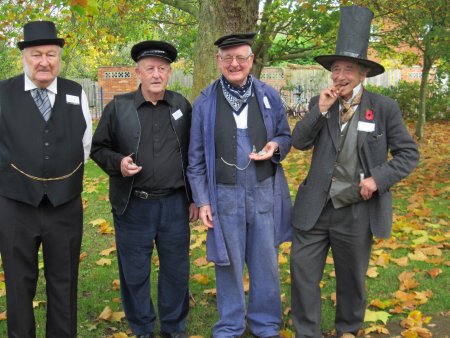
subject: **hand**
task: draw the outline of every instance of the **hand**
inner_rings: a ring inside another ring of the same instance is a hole
[[[266,153],[259,155],[258,154],[258,153],[253,152],[249,154],[249,158],[252,160],[259,161],[266,160],[272,158],[273,154],[277,151],[278,147],[278,143],[273,141],[269,141],[264,147],[261,151]]]
[[[203,223],[203,224],[209,228],[213,228],[212,215],[211,207],[208,203],[208,205],[201,206],[199,209],[199,217]]]
[[[189,206],[189,218],[190,222],[194,222],[198,220],[199,216],[199,209],[194,205],[196,204],[192,203]]]
[[[373,177],[369,177],[369,178],[364,179],[361,181],[359,185],[361,188],[360,192],[364,200],[369,200],[372,196],[375,191],[377,191],[377,185]]]
[[[328,88],[325,89],[320,92],[319,101],[319,108],[320,112],[324,112],[328,111],[333,104],[338,98],[340,93],[340,90],[341,86],[339,85],[335,85],[334,87]]]
[[[132,158],[129,156],[125,156],[121,161],[121,165],[120,165],[122,176],[125,177],[133,176],[140,172],[142,170],[142,166],[138,166],[134,163]]]

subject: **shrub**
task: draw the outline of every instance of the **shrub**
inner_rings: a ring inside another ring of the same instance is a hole
[[[401,81],[395,86],[385,87],[370,85],[366,86],[367,90],[375,92],[389,97],[397,101],[402,112],[405,120],[418,120],[419,106],[420,82],[411,82]],[[450,95],[445,84],[439,83],[429,83],[427,90],[426,115],[427,120],[446,119],[450,119]]]

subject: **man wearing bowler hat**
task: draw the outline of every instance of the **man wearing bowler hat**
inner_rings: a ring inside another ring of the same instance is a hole
[[[92,133],[91,119],[86,95],[78,83],[58,77],[61,64],[61,56],[64,39],[58,38],[55,25],[47,21],[35,21],[24,24],[24,40],[17,44],[22,53],[24,74],[0,82],[0,248],[6,281],[8,337],[35,337],[35,323],[33,305],[39,271],[38,264],[38,250],[42,244],[47,296],[47,306],[46,337],[75,337],[77,332],[77,280],[83,221],[81,196],[84,163],[88,158]]]
[[[215,263],[217,298],[219,318],[213,329],[213,337],[240,337],[244,332],[247,324],[252,334],[258,337],[278,337],[281,321],[281,305],[278,268],[278,245],[290,238],[291,231],[290,216],[292,206],[286,181],[280,162],[284,159],[291,147],[290,131],[279,96],[274,89],[250,75],[254,56],[251,47],[255,33],[225,35],[214,42],[218,49],[216,61],[222,75],[218,80],[202,91],[194,104],[189,155],[188,175],[193,191],[194,201],[200,209],[200,219],[208,227],[207,240],[207,259]],[[249,293],[247,307],[243,280],[245,263],[249,274]]]
[[[191,193],[185,173],[188,162],[187,156],[191,121],[191,105],[182,95],[166,89],[171,72],[171,63],[177,58],[177,50],[171,44],[161,41],[144,41],[132,46],[131,57],[136,63],[136,73],[141,83],[137,91],[116,96],[105,108],[93,138],[91,157],[110,177],[110,198],[114,220],[122,299],[127,320],[133,333],[139,337],[151,337],[155,331],[156,315],[150,295],[150,272],[152,252],[155,244],[158,252],[159,263],[158,292],[158,312],[162,338],[183,338],[189,306],[189,251],[190,235],[189,222],[198,219],[198,210],[191,201]]]
[[[316,61],[331,72],[332,86],[321,91],[319,95],[311,100],[309,113],[297,124],[293,132],[293,147],[302,150],[313,149],[311,166],[307,177],[300,185],[295,201],[293,222],[294,232],[291,254],[292,314],[296,337],[322,338],[320,327],[321,317],[321,306],[320,283],[327,254],[330,248],[333,254],[336,277],[336,310],[335,325],[338,337],[355,337],[362,326],[366,307],[365,276],[369,261],[373,236],[384,238],[389,238],[392,224],[392,196],[389,189],[413,170],[417,164],[419,157],[417,146],[406,129],[397,103],[390,98],[366,91],[363,86],[364,78],[378,75],[384,72],[384,67],[367,59],[370,25],[373,14],[369,9],[357,6],[341,7],[338,39],[335,55],[316,56]],[[388,149],[393,157],[388,160]]]

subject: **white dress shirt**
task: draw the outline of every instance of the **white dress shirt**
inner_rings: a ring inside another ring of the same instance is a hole
[[[89,109],[88,100],[86,94],[82,88],[81,97],[81,104],[83,113],[86,123],[86,129],[82,140],[84,151],[84,158],[85,164],[89,157],[92,139],[92,121]],[[49,99],[52,107],[53,107],[57,93],[57,76],[52,83],[46,88]],[[38,87],[30,80],[26,74],[24,74],[25,80],[25,91],[29,91]]]

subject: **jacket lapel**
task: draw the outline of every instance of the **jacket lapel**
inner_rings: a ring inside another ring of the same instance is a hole
[[[338,138],[339,128],[340,130],[339,121],[339,104],[337,100],[332,106],[329,112],[330,115],[327,121],[327,124],[331,138],[336,150],[337,150],[339,146]]]
[[[359,116],[359,121],[364,122],[368,122],[366,119],[365,115],[367,110],[371,109],[369,93],[365,90],[364,89],[363,95],[361,99],[360,105],[358,106]],[[358,131],[358,135],[357,140],[358,149],[362,149],[361,148],[368,134],[368,132]],[[374,121],[371,122],[375,123]]]

